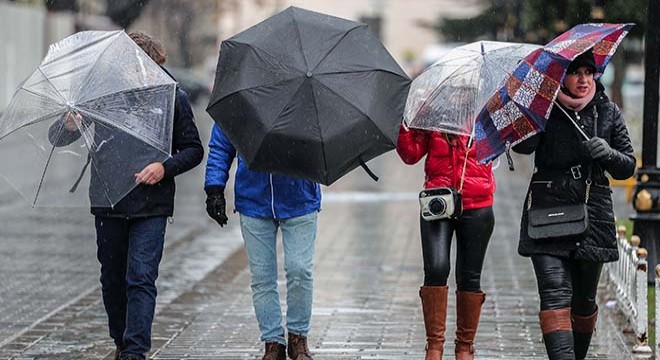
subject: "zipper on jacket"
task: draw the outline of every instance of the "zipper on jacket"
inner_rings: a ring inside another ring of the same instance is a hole
[[[552,188],[551,187],[553,181],[537,180],[538,181],[533,181],[530,183],[535,184],[546,184],[547,189],[548,188]]]
[[[269,173],[269,178],[271,194],[271,208],[274,220],[275,219],[277,218],[275,213],[274,198],[274,192],[273,177],[272,172],[270,175]]]

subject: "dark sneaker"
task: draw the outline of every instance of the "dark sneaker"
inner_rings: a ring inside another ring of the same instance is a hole
[[[262,360],[286,360],[286,346],[276,342],[270,342],[265,344],[265,353]]]
[[[290,359],[295,360],[313,360],[307,344],[307,339],[305,336],[289,333],[288,336],[288,355]]]

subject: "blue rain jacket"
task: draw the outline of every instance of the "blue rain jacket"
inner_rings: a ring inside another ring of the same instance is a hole
[[[235,209],[240,213],[252,217],[261,218],[286,219],[304,215],[320,210],[321,198],[320,185],[312,181],[270,173],[249,170],[241,157],[217,124],[214,124],[209,143],[208,159],[206,166],[205,189],[215,186],[225,187],[228,181],[230,167],[235,157],[238,157],[238,166],[236,171],[234,189],[235,197]]]

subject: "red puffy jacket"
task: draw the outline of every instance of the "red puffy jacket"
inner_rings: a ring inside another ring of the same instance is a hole
[[[427,154],[425,162],[425,179],[424,188],[449,187],[449,186],[459,190],[462,170],[467,150],[467,136],[456,136],[451,145],[446,135],[440,132],[415,129],[406,130],[402,125],[398,138],[397,151],[402,160],[407,164],[414,164]],[[479,164],[475,157],[476,153],[473,148],[469,152],[465,173],[465,177],[462,194],[463,206],[465,210],[487,207],[493,205],[493,194],[495,190],[495,181],[491,164],[485,165]]]

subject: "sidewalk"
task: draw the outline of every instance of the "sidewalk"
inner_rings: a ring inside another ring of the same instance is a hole
[[[393,152],[368,164],[382,179],[376,184],[358,169],[324,192],[323,210],[320,214],[314,274],[315,280],[314,308],[310,336],[310,346],[317,359],[422,359],[425,339],[418,289],[423,279],[416,193],[421,185],[421,166],[403,168]],[[252,307],[246,258],[242,250],[237,216],[232,214],[228,227],[220,228],[215,225],[171,248],[165,256],[159,281],[159,303],[153,331],[152,359],[260,359],[263,350]],[[476,359],[546,359],[538,323],[538,299],[531,261],[516,254],[519,215],[527,179],[523,170],[512,174],[503,168],[498,170],[498,191],[496,201],[496,226],[487,257],[482,282],[487,297],[477,338]],[[0,359],[110,359],[114,348],[107,335],[105,316],[98,288],[44,321],[38,326],[0,349]],[[631,359],[629,338],[624,337],[612,311],[601,305],[601,316],[589,359]],[[452,359],[455,303],[450,295],[446,359]],[[285,294],[285,284],[280,265],[280,293]],[[190,200],[182,208],[199,206]],[[186,221],[202,221],[197,210],[197,218],[190,217]],[[454,291],[453,273],[450,281],[451,295]]]
[[[390,173],[385,183],[358,182],[362,174],[351,174],[351,188],[375,192],[370,196],[364,192],[346,192],[345,182],[325,193],[323,210],[320,214],[319,233],[315,266],[315,299],[310,342],[317,359],[423,359],[424,329],[421,309],[417,293],[422,280],[421,248],[419,243],[418,208],[415,197],[415,174],[402,172],[392,159],[381,162],[374,170],[380,174]],[[538,323],[538,299],[535,280],[530,261],[516,254],[519,211],[528,177],[508,174],[508,170],[500,169],[496,214],[497,224],[484,269],[483,288],[488,295],[478,335],[477,359],[546,359]],[[199,311],[192,323],[154,352],[154,359],[259,359],[262,351],[250,300],[249,275],[246,269],[232,269],[234,265],[244,264],[244,255],[240,251],[225,265],[208,276],[188,295],[172,306],[172,310]],[[629,346],[623,336],[611,310],[604,307],[589,359],[630,359]],[[452,296],[449,306],[447,358],[452,358],[455,304]],[[284,281],[280,275],[280,292],[284,294]],[[384,189],[401,189],[395,193]]]

